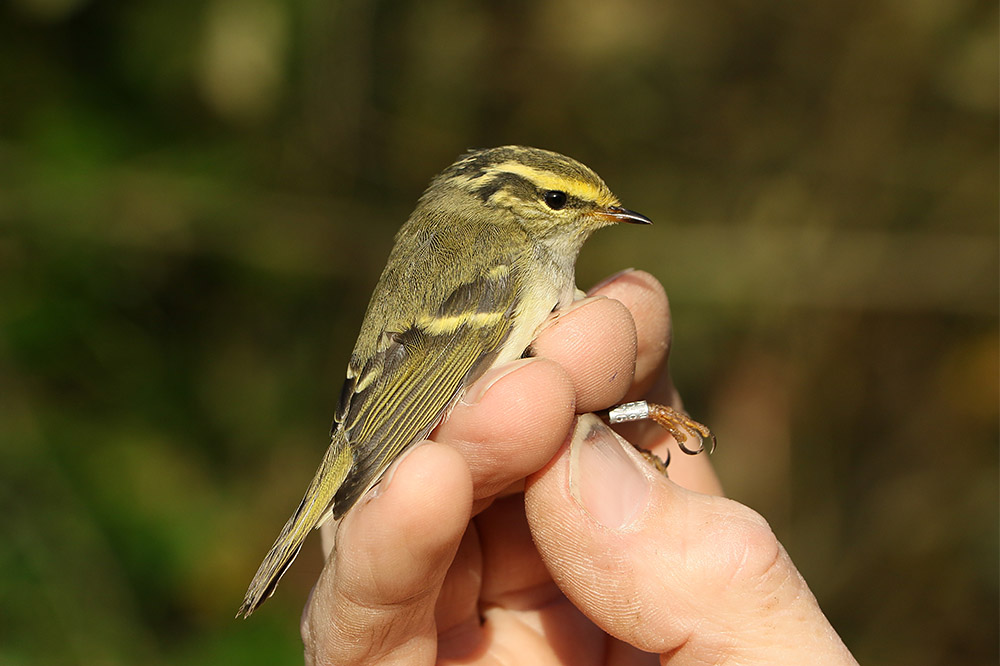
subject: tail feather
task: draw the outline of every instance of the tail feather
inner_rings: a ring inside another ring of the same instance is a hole
[[[321,524],[330,514],[331,501],[350,470],[352,457],[346,441],[341,432],[334,432],[334,438],[326,452],[322,462],[298,507],[286,523],[258,569],[248,589],[237,616],[247,617],[272,594],[283,574],[293,562],[310,531]]]

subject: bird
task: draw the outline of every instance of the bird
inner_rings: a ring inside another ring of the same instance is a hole
[[[525,356],[537,331],[553,312],[576,300],[575,263],[583,244],[596,229],[620,223],[651,224],[650,218],[623,207],[602,179],[586,165],[558,153],[532,147],[509,145],[466,152],[432,180],[399,232],[369,304],[349,362],[330,434],[330,443],[307,490],[253,577],[237,616],[249,617],[273,592],[280,578],[293,562],[308,534],[329,519],[340,520],[381,477],[390,465],[406,448],[428,436],[473,382],[491,368]],[[701,425],[694,421],[667,418],[675,429]]]

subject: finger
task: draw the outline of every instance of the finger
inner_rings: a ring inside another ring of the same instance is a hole
[[[471,645],[478,645],[482,638],[482,632],[479,614],[479,603],[483,571],[483,556],[476,524],[472,522],[468,526],[455,556],[442,584],[435,609],[435,619],[439,644],[438,657],[441,658],[443,645],[450,645],[460,649],[466,649]]]
[[[670,664],[713,663],[732,660],[752,664],[764,654],[764,663],[831,663],[845,653],[797,571],[761,516],[730,500],[687,492],[658,474],[596,417],[581,416],[571,443],[551,464],[527,482],[526,511],[534,539],[549,570],[567,597],[605,631],[643,650],[670,655]]]
[[[365,503],[355,507],[341,523],[334,552],[324,568],[301,622],[307,663],[367,664],[432,663],[436,633],[434,610],[440,588],[467,526],[471,507],[471,480],[463,458],[452,448],[429,441],[413,450]]]
[[[482,602],[514,610],[541,607],[561,594],[554,585],[533,543],[525,516],[523,496],[518,495],[500,499],[475,519],[481,542],[483,562],[483,575],[481,592]]]
[[[623,303],[633,315],[637,332],[637,353],[635,381],[624,400],[646,398],[681,409],[684,407],[669,375],[668,362],[672,337],[672,324],[667,296],[660,283],[651,274],[630,269],[592,288],[591,294],[607,296]],[[706,494],[723,495],[723,490],[707,455],[691,456],[683,453],[666,430],[650,421],[618,425],[615,429],[629,441],[656,454],[662,459],[670,459],[669,475],[671,479],[683,487]]]
[[[637,341],[635,323],[629,310],[618,301],[602,297],[593,297],[574,303],[568,310],[557,312],[557,318],[550,322],[537,336],[531,347],[534,356],[554,360],[565,369],[572,381],[575,389],[577,413],[582,413],[606,408],[620,401],[632,384],[635,368]]]
[[[644,397],[661,375],[666,375],[666,360],[671,341],[671,321],[667,295],[659,281],[646,271],[629,270],[612,277],[596,286],[588,294],[592,296],[602,296],[622,302],[632,315],[636,329],[636,362],[633,384],[624,397],[624,401],[635,400]]]
[[[543,466],[555,453],[567,438],[573,423],[575,399],[573,383],[564,369],[548,359],[523,359],[489,371],[473,385],[456,405],[449,416],[431,435],[434,440],[455,447],[467,461],[474,486],[474,495],[477,500],[489,498]]]
[[[566,600],[552,581],[532,541],[525,517],[523,494],[498,499],[474,519],[453,566],[448,574],[438,603],[439,659],[447,662],[466,663],[470,655],[483,652],[486,641],[495,645],[510,641],[521,632],[502,632],[503,620],[512,614],[529,613],[538,608],[549,607],[554,599]],[[475,543],[470,543],[469,534],[475,535]]]
[[[629,312],[616,302],[600,298],[584,300],[559,313],[559,318],[542,331],[532,347],[534,352],[560,364],[538,365],[539,359],[525,359],[491,370],[468,390],[446,421],[432,434],[432,438],[458,447],[469,462],[477,499],[489,498],[547,462],[568,434],[574,407],[577,412],[607,406],[621,399],[633,375],[632,364],[638,343]],[[641,312],[641,362],[648,371],[661,366],[669,323],[665,293],[653,277],[646,273],[635,271],[604,283],[598,290],[618,295]]]

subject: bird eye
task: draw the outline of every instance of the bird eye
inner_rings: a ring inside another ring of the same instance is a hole
[[[543,195],[544,201],[549,208],[555,210],[560,210],[567,204],[567,195],[565,192],[556,190],[548,190]]]

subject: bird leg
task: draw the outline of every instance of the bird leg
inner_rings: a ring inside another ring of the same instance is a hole
[[[683,413],[668,406],[644,401],[638,401],[623,404],[602,412],[601,416],[608,424],[612,424],[651,419],[671,434],[683,452],[690,455],[695,455],[706,449],[706,439],[710,442],[708,449],[709,455],[715,450],[716,438],[709,428],[695,421]],[[669,451],[666,460],[662,461],[651,451],[636,447],[639,452],[659,470],[664,473],[669,462]],[[696,445],[692,448],[687,445],[688,439],[693,439]]]

